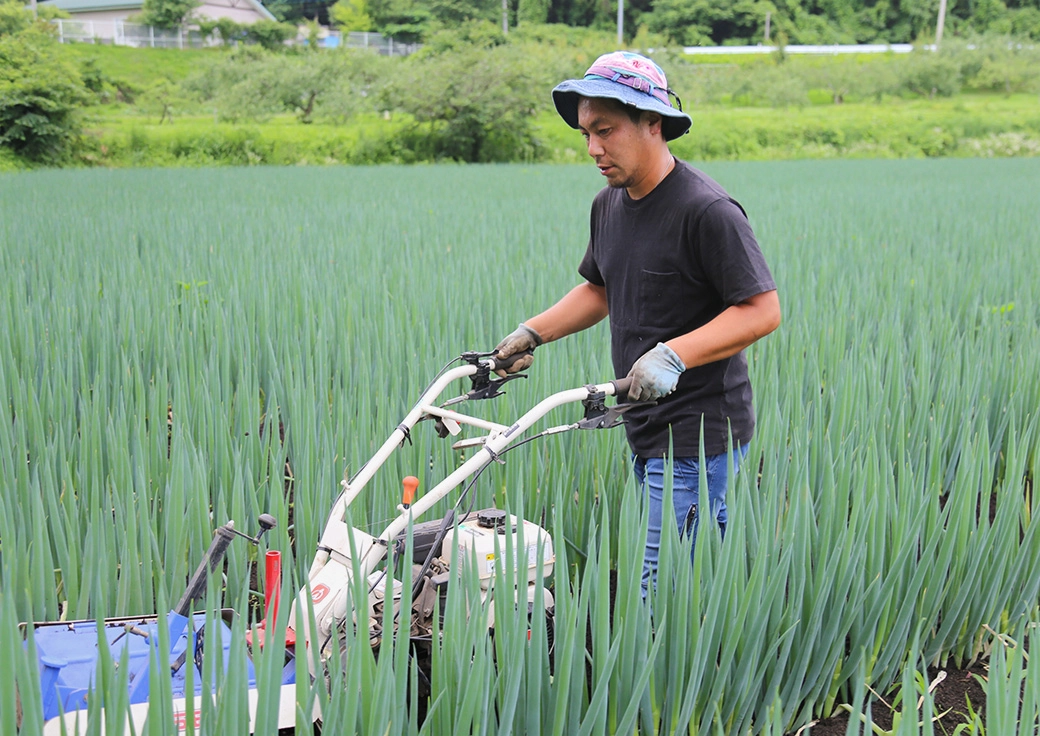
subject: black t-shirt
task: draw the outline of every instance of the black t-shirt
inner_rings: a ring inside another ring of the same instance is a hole
[[[711,178],[677,159],[673,171],[646,197],[634,201],[624,189],[604,188],[592,204],[590,241],[578,272],[590,283],[605,287],[609,310],[613,363],[616,377],[625,377],[636,360],[657,345],[704,325],[728,307],[776,287],[742,208]],[[746,356],[741,352],[730,358],[686,370],[680,377],[676,391],[658,402],[657,406],[635,408],[626,414],[628,439],[634,453],[644,458],[668,455],[670,443],[675,457],[699,456],[699,434],[703,419],[705,454],[725,453],[731,431],[733,440],[745,445],[753,436],[755,420]]]

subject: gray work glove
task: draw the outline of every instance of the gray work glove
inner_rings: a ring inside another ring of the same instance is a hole
[[[495,359],[503,360],[515,354],[527,351],[532,353],[520,358],[510,365],[508,369],[495,371],[498,375],[503,376],[507,373],[515,373],[529,367],[533,362],[533,352],[535,348],[543,343],[542,337],[533,329],[522,323],[496,346]]]
[[[627,376],[633,380],[628,392],[629,399],[633,401],[654,401],[675,391],[680,374],[686,370],[685,364],[673,350],[663,343],[658,343],[655,347],[637,360]]]

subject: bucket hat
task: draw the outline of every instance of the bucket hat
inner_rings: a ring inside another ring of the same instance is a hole
[[[614,99],[638,109],[656,112],[662,116],[662,132],[665,140],[670,141],[686,133],[692,125],[691,117],[683,112],[681,102],[676,94],[668,88],[666,78],[662,69],[650,59],[632,52],[617,51],[600,56],[585,73],[584,78],[563,81],[551,91],[556,110],[570,127],[578,129],[578,102],[581,97]],[[675,98],[676,106],[672,105],[671,98]]]

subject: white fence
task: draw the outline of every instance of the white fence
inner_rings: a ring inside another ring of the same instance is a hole
[[[219,39],[204,37],[196,30],[186,29],[168,30],[117,20],[110,21],[63,19],[56,19],[52,22],[57,26],[59,40],[63,43],[102,43],[123,46],[161,48],[198,48],[221,44]],[[352,32],[345,35],[335,31],[331,31],[324,37],[318,40],[319,45],[326,47],[368,48],[386,56],[402,56],[410,54],[419,48],[419,44],[405,44],[377,33],[365,32]],[[305,44],[309,41],[302,35],[290,43]]]
[[[199,32],[185,29],[167,30],[118,20],[112,21],[79,20],[71,19],[56,19],[52,22],[57,26],[59,40],[63,43],[75,42],[82,43],[104,43],[122,46],[164,48],[199,48],[210,44],[203,38]]]
[[[420,48],[420,44],[404,44],[392,38],[373,32],[349,32],[344,40],[343,35],[337,31],[331,31],[323,41],[323,45],[330,47],[344,46],[348,48],[368,48],[374,50],[383,55],[394,56],[402,56],[410,54]]]

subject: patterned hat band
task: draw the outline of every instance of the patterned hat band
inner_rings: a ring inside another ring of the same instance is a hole
[[[607,66],[595,64],[584,75],[584,79],[602,79],[621,84],[654,97],[669,107],[676,107],[679,111],[683,110],[681,100],[676,93],[664,86],[656,84],[648,78]],[[670,97],[675,97],[676,105],[672,105]]]

